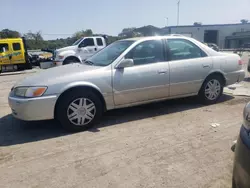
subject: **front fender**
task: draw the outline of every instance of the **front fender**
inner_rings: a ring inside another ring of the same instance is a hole
[[[74,56],[78,58],[76,55],[76,52],[73,50],[66,50],[68,51],[63,51],[57,54],[59,55],[56,56],[64,56],[64,58],[59,60],[64,61],[67,57],[72,56]]]
[[[95,89],[102,94],[102,93],[99,87],[98,87],[92,83],[84,81],[79,81],[77,82],[73,82],[68,84],[61,89],[60,94],[59,96],[66,91],[72,88],[77,87],[85,86],[90,87],[94,89]]]

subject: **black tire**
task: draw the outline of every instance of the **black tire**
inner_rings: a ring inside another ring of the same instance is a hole
[[[31,63],[29,61],[26,65],[26,69],[28,69],[29,70],[33,68]]]
[[[76,58],[66,58],[63,63],[63,65],[71,64],[72,63],[76,63],[81,62]]]
[[[232,188],[237,188],[234,178],[232,180]]]
[[[224,81],[222,76],[218,75],[212,75],[207,78],[206,79],[203,84],[200,90],[198,95],[200,100],[203,104],[209,105],[211,104],[215,104],[221,96],[223,92],[224,85]],[[208,86],[209,88],[208,84],[210,81],[210,83],[214,81],[215,79],[219,84],[220,90],[218,94],[219,95],[214,96],[214,98],[210,98],[209,100],[209,96],[206,95],[205,90],[206,90]]]
[[[93,126],[101,117],[103,113],[103,105],[101,100],[95,93],[90,90],[75,89],[75,90],[70,91],[63,95],[59,100],[56,107],[56,117],[55,117],[66,130],[73,132],[77,132],[86,130]],[[67,114],[69,109],[68,110],[70,103],[80,98],[85,98],[92,102],[95,106],[95,114],[92,120],[85,125],[76,125],[70,121]]]

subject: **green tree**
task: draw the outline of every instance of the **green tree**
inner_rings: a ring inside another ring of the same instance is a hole
[[[248,23],[248,20],[247,19],[243,19],[242,18],[241,23],[244,24]]]
[[[6,29],[2,29],[4,30],[0,31],[0,38],[17,38],[21,37],[21,34],[17,31]]]
[[[78,32],[74,33],[73,37],[77,39],[80,39],[81,37],[92,36],[93,36],[93,33],[91,29],[87,29],[87,30],[76,31]]]
[[[27,45],[28,49],[40,49],[45,47],[46,46],[46,42],[44,41],[42,36],[41,31],[36,32],[34,33],[30,31],[28,33],[24,34],[24,36],[27,42]]]

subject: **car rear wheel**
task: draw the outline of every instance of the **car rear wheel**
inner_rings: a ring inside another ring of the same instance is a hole
[[[103,112],[102,102],[96,94],[90,91],[86,91],[82,92],[82,91],[76,90],[68,93],[63,96],[58,103],[56,115],[56,117],[64,128],[70,131],[83,131],[89,128],[95,124],[100,118]]]
[[[210,76],[206,79],[201,88],[199,93],[199,97],[202,103],[207,104],[212,104],[216,103],[221,96],[223,92],[224,83],[223,82],[223,78],[219,75],[214,75]]]

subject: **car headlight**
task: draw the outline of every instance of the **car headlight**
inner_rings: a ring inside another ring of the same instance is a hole
[[[245,107],[243,113],[243,125],[246,129],[250,130],[250,101]]]
[[[14,89],[14,94],[15,96],[24,97],[30,97],[28,98],[34,97],[38,97],[43,95],[47,89],[47,87],[18,87]]]
[[[58,59],[63,59],[65,57],[61,55],[60,56],[59,54]]]

